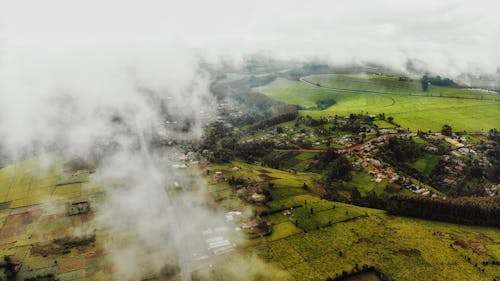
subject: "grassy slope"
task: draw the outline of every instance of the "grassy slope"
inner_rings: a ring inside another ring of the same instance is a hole
[[[429,130],[438,131],[445,122],[451,125],[455,130],[480,131],[500,126],[500,116],[498,112],[500,108],[500,103],[489,100],[482,100],[432,97],[423,95],[423,93],[415,93],[411,97],[398,88],[380,88],[381,86],[366,79],[359,77],[355,79],[368,82],[368,83],[351,84],[344,82],[336,87],[358,90],[378,90],[387,92],[390,94],[382,94],[359,92],[338,92],[313,86],[300,82],[278,79],[265,87],[255,88],[259,91],[275,99],[292,104],[308,107],[314,106],[317,101],[327,99],[335,99],[337,103],[322,111],[302,111],[301,114],[315,117],[335,115],[346,115],[350,113],[364,113],[369,112],[369,114],[385,113],[386,117],[393,116],[396,123],[414,130]],[[440,92],[447,93],[451,96],[465,96],[470,97],[475,92],[446,88],[439,88]],[[330,85],[325,82],[328,76],[320,76],[319,82],[325,86],[335,85],[339,81],[333,77]],[[315,81],[316,76],[311,76],[306,79]],[[404,82],[391,81],[392,84]]]
[[[239,162],[229,164],[208,166],[210,170],[223,170],[226,177],[238,174],[259,182],[263,181],[258,175],[265,171],[267,175],[278,178],[276,182],[276,190],[272,192],[274,200],[267,205],[271,210],[300,205],[292,210],[292,216],[286,216],[280,212],[269,215],[266,219],[273,223],[273,231],[271,235],[253,241],[247,251],[255,252],[270,263],[285,271],[281,278],[269,279],[264,278],[261,280],[322,280],[353,269],[357,263],[360,267],[364,264],[376,266],[389,277],[395,280],[469,280],[491,280],[500,274],[499,266],[482,266],[482,262],[500,259],[500,231],[492,228],[466,226],[408,218],[388,216],[384,211],[324,200],[300,188],[303,181],[314,184],[315,175],[308,173],[291,174],[285,172]],[[230,171],[232,166],[242,167],[237,171]],[[473,265],[476,264],[485,269],[484,273]],[[455,242],[464,245],[464,248],[456,245],[449,247]],[[218,275],[219,280],[231,280]],[[470,263],[464,256],[471,258]]]
[[[498,259],[500,248],[498,244],[500,237],[498,230],[463,226],[405,218],[387,216],[382,211],[378,212],[371,210],[369,217],[362,217],[356,220],[334,224],[333,226],[290,236],[284,239],[270,241],[263,248],[267,253],[266,257],[269,261],[279,264],[298,280],[323,280],[330,276],[340,275],[343,270],[348,271],[352,270],[356,264],[360,266],[364,264],[374,265],[394,280],[491,280],[500,273],[498,266],[479,266],[485,269],[484,273],[473,265],[490,260],[491,256]],[[458,246],[449,247],[456,241],[467,241],[468,245],[465,249]],[[471,263],[465,259],[464,255],[471,258]],[[481,254],[473,253],[473,249]]]

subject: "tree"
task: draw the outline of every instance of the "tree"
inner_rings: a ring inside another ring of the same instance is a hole
[[[427,92],[429,87],[429,80],[427,76],[428,75],[424,75],[421,80],[421,83],[422,91]]]
[[[388,122],[392,124],[394,120],[395,119],[391,116],[390,115],[387,119]]]
[[[441,131],[442,134],[447,136],[451,136],[452,134],[452,127],[449,125],[446,124],[442,126]]]
[[[327,175],[329,183],[330,182],[337,180],[347,180],[351,178],[350,172],[351,172],[353,168],[349,160],[345,155],[341,154],[339,157],[334,160],[331,164],[331,168]]]

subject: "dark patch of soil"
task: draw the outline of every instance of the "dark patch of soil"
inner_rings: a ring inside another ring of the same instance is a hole
[[[476,236],[476,240],[483,242],[489,243],[493,243],[494,241],[493,239],[488,236],[484,234],[480,234]]]
[[[260,171],[259,172],[264,174],[271,173],[269,171],[262,169],[260,169],[256,171]]]
[[[416,256],[420,256],[421,254],[421,252],[417,249],[401,249],[397,251],[397,252],[404,255],[408,257]]]
[[[58,255],[65,254],[69,253],[72,248],[81,248],[95,243],[95,235],[89,235],[91,236],[75,237],[67,237],[56,239],[48,243],[45,242],[34,244],[30,252],[34,255],[40,255],[44,257],[51,255]]]
[[[269,181],[274,180],[279,178],[272,177],[266,174],[259,174],[258,176],[265,181]]]
[[[466,242],[463,240],[455,240],[453,244],[459,246],[464,249],[466,249],[468,246],[467,242]]]
[[[359,238],[356,243],[358,244],[361,243],[371,243],[371,240],[368,238]]]
[[[369,273],[362,273],[356,276],[351,277],[345,280],[348,281],[375,281],[380,280],[376,274],[371,272]]]
[[[483,234],[478,234],[480,235],[476,236],[474,240],[465,241],[460,239],[455,240],[453,244],[458,246],[464,249],[470,249],[475,253],[479,255],[486,255],[487,251],[486,244],[494,243],[494,240],[489,237],[488,236]]]

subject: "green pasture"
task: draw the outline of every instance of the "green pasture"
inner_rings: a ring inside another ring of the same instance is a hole
[[[307,169],[308,167],[308,163],[313,159],[316,154],[317,156],[317,152],[303,152],[291,158],[285,162],[284,168],[289,169],[293,169],[299,171],[303,171]]]
[[[418,170],[426,176],[429,176],[432,171],[438,163],[440,158],[436,155],[427,153],[421,157],[416,160],[412,165],[414,168]]]
[[[427,92],[422,91],[420,80],[406,81],[399,81],[399,76],[370,75],[354,74],[350,75],[334,74],[323,74],[321,75],[312,75],[303,78],[313,84],[318,84],[322,87],[340,89],[344,90],[363,91],[378,93],[404,95],[417,95],[424,96],[447,97],[454,97],[478,99],[491,100],[500,100],[500,94],[484,91],[472,90],[464,88],[442,87],[443,86],[430,85]]]
[[[302,110],[301,114],[318,118],[323,116],[346,115],[353,113],[374,114],[385,113],[386,117],[393,116],[394,122],[405,128],[409,128],[413,131],[419,130],[426,130],[439,131],[443,124],[450,124],[457,131],[471,131],[478,132],[500,127],[500,102],[494,100],[500,100],[500,95],[494,94],[489,94],[489,99],[481,99],[480,94],[467,90],[441,87],[440,91],[447,94],[436,95],[432,93],[406,93],[398,88],[391,89],[395,84],[408,82],[392,81],[381,86],[372,79],[360,76],[355,76],[356,81],[366,81],[366,83],[353,83],[349,80],[339,82],[338,75],[330,76],[308,76],[306,79],[318,82],[321,86],[326,85],[330,87],[345,88],[349,91],[323,88],[298,81],[291,81],[284,79],[277,79],[273,82],[256,90],[274,99],[287,103],[301,106],[305,108],[314,107],[319,100],[335,99],[336,103],[325,110]]]
[[[364,216],[317,230],[291,235],[286,238],[269,241],[266,245],[265,257],[270,263],[278,264],[296,280],[321,280],[341,274],[344,270],[348,272],[365,264],[375,266],[392,280],[462,280],[491,280],[500,273],[498,266],[481,264],[482,262],[498,259],[500,248],[498,244],[500,234],[496,229],[455,225],[446,223],[425,221],[416,219],[387,216],[384,212],[359,207],[358,213],[369,212],[368,216]]]
[[[387,186],[388,182],[387,180],[384,180],[379,183],[375,182],[373,176],[369,174],[366,170],[362,170],[364,171],[359,171],[355,172],[351,180],[345,184],[347,188],[354,189],[358,189],[362,197],[366,197],[369,193],[373,192],[378,196],[382,195],[385,191],[385,187]]]

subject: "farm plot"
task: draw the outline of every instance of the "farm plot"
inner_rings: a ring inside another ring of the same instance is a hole
[[[374,266],[393,280],[414,280],[415,276],[427,280],[488,280],[499,274],[500,270],[495,266],[483,266],[482,262],[498,256],[499,245],[494,243],[500,238],[498,231],[492,229],[463,226],[405,218],[390,217],[381,212],[351,221],[335,224],[329,227],[294,235],[268,243],[269,251],[267,258],[270,262],[278,263],[298,280],[320,280],[341,275],[343,270],[349,272],[364,265]],[[456,241],[470,241],[461,243]]]
[[[311,107],[319,101],[327,99],[333,99],[337,102],[328,108],[321,110],[302,110],[301,114],[318,118],[323,116],[346,115],[353,113],[374,114],[385,113],[386,117],[393,116],[395,122],[405,128],[409,128],[414,131],[419,130],[439,131],[443,124],[449,124],[457,131],[471,131],[475,132],[484,131],[500,126],[500,101],[500,95],[493,95],[494,99],[483,99],[467,90],[441,87],[439,90],[442,95],[430,93],[426,95],[404,92],[396,86],[399,81],[379,85],[366,78],[355,78],[356,83],[332,78],[329,84],[326,83],[330,76],[321,76],[318,85],[335,85],[339,82],[338,88],[348,87],[349,91],[342,91],[320,87],[302,82],[279,79],[263,87],[256,88],[256,90],[272,98],[283,102],[300,106],[304,108]],[[314,80],[317,76],[311,76],[306,79]],[[369,81],[365,84],[358,81]]]

